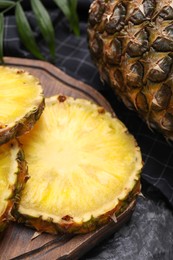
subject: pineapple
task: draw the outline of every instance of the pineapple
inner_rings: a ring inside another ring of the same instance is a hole
[[[20,138],[24,151],[28,165],[28,172],[30,177],[21,195],[21,200],[14,212],[15,216],[19,222],[24,222],[28,225],[34,227],[39,231],[54,233],[85,233],[93,230],[109,221],[113,215],[117,217],[119,214],[127,208],[130,202],[135,201],[137,195],[140,191],[140,176],[142,165],[141,153],[133,136],[129,134],[125,126],[115,117],[113,117],[101,107],[87,100],[58,95],[46,99],[46,105],[42,115],[34,127],[28,134],[24,135]]]
[[[173,97],[172,99],[173,86],[173,1],[162,0],[94,0],[90,7],[88,22],[88,38],[91,55],[99,71],[102,80],[112,87],[128,108],[136,110],[141,117],[143,118],[150,128],[154,128],[161,132],[167,139],[173,140]]]
[[[14,203],[18,203],[19,201],[20,196],[19,195],[27,178],[27,167],[22,150],[17,140],[13,140],[9,142],[0,146],[0,232],[2,232],[6,226],[9,221],[13,219],[12,216],[11,212],[14,205]]]
[[[0,66],[0,128],[0,145],[7,142],[17,136],[19,136],[25,133],[31,129],[40,116],[44,107],[44,100],[43,91],[41,86],[37,78],[25,71],[17,68],[8,67],[4,66]]]

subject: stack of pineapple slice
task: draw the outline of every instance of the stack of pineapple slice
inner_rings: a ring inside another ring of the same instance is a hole
[[[1,66],[0,69],[0,231],[2,231],[6,225],[6,224],[12,217],[11,212],[14,206],[19,200],[21,191],[27,178],[27,167],[24,159],[24,155],[21,146],[15,138],[31,130],[31,129],[40,116],[44,108],[44,97],[42,88],[38,80],[27,72],[20,69]]]
[[[31,129],[28,133],[28,128],[27,124],[30,113],[19,108],[21,103],[23,106],[23,97],[14,97],[22,102],[17,104],[16,109],[10,110],[20,112],[17,118],[17,125],[20,125],[19,121],[23,121],[25,132],[14,132],[19,135],[19,140],[22,145],[28,167],[28,172],[29,178],[26,183],[23,180],[23,188],[19,190],[20,200],[15,202],[13,206],[13,217],[19,222],[23,222],[30,226],[34,227],[39,231],[45,231],[51,233],[65,232],[74,233],[85,233],[95,229],[109,221],[113,215],[117,216],[126,209],[131,201],[135,200],[140,190],[140,174],[142,166],[141,152],[133,136],[129,134],[125,126],[118,119],[113,117],[101,107],[86,100],[58,95],[46,99],[44,110],[40,118],[37,122],[33,120],[29,125]],[[8,183],[13,180],[14,185],[17,183],[16,168],[23,172],[23,168],[16,165],[16,159],[18,153],[13,153],[14,147],[8,151],[6,146],[10,147],[9,143],[1,146],[5,157],[0,158],[0,163],[6,165],[6,170],[0,171],[0,177],[4,185],[4,190],[0,191],[3,195],[4,201],[8,201],[7,199],[15,189],[8,190]],[[36,103],[34,100],[40,100],[40,91],[31,92],[27,97],[35,106],[34,111],[41,113],[40,107],[43,108],[42,102]],[[8,210],[8,203],[3,202],[1,213],[2,217]],[[4,118],[10,119],[13,116],[7,110]],[[37,81],[31,74],[33,86],[39,85]],[[15,83],[17,90],[20,80],[18,77]],[[26,101],[26,107],[32,108]],[[35,92],[39,96],[35,99]],[[38,114],[31,119],[38,118]],[[20,119],[22,114],[25,119]],[[19,181],[16,187],[20,186]],[[16,90],[13,89],[16,95]]]
[[[0,148],[0,232],[3,231],[9,221],[13,219],[11,212],[13,208],[15,203],[19,202],[19,195],[27,178],[27,166],[25,161],[23,152],[17,140],[12,140],[14,141],[10,141],[6,144],[1,145]]]

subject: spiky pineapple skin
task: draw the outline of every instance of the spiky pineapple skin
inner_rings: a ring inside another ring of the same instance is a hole
[[[24,154],[20,144],[18,142],[19,147],[17,155],[15,159],[16,160],[18,169],[17,170],[15,173],[17,176],[17,180],[15,184],[9,188],[11,188],[11,195],[8,199],[8,201],[6,209],[2,215],[0,217],[0,232],[4,231],[10,221],[14,221],[15,220],[13,215],[12,212],[14,208],[19,203],[20,199],[20,194],[28,178],[28,169]],[[13,145],[14,140],[10,141],[10,145],[14,146]],[[17,142],[19,141],[14,141]]]
[[[0,145],[6,143],[14,138],[18,137],[28,132],[32,129],[36,122],[40,117],[44,109],[45,105],[45,100],[43,92],[43,90],[38,99],[35,103],[34,106],[35,108],[24,115],[23,117],[9,125],[4,125],[3,122],[0,122]],[[11,70],[15,75],[15,73],[21,75],[19,74],[24,74],[31,76],[34,80],[34,78],[37,80],[35,77],[28,72],[22,69],[11,67],[5,66],[5,68]],[[41,87],[41,85],[38,81],[38,85],[40,85]]]
[[[26,226],[33,228],[40,232],[46,232],[52,234],[85,234],[96,230],[100,227],[108,223],[114,219],[114,218],[118,219],[127,209],[128,212],[129,205],[133,205],[130,209],[132,210],[128,213],[131,214],[134,209],[136,202],[138,196],[141,191],[141,185],[140,180],[138,180],[135,185],[131,192],[129,192],[128,196],[119,202],[114,209],[102,215],[97,218],[95,218],[91,216],[91,219],[85,222],[77,223],[73,222],[73,220],[68,216],[64,216],[64,223],[58,224],[60,223],[54,223],[51,219],[46,221],[42,219],[41,215],[40,218],[35,218],[31,216],[27,215],[23,215],[18,212],[17,208],[17,206],[14,214],[16,219],[18,223],[25,223]]]
[[[173,86],[173,1],[145,0],[147,1],[137,0],[133,0],[129,1],[125,0],[94,0],[89,10],[88,29],[88,37],[89,47],[93,61],[97,66],[102,80],[108,83],[116,92],[116,93],[123,101],[128,108],[136,110],[139,114],[147,123],[149,127],[159,130],[165,137],[173,140],[173,97],[172,99]]]
[[[44,101],[44,97],[41,102],[35,111],[28,113],[20,120],[14,123],[13,126],[10,126],[4,127],[1,129],[0,130],[0,145],[6,143],[14,138],[15,138],[27,133],[28,132],[32,129],[36,122],[40,117],[44,108],[45,104]]]

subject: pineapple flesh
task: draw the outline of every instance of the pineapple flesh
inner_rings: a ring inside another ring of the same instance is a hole
[[[16,140],[14,140],[0,146],[0,232],[3,231],[9,221],[13,219],[12,216],[11,212],[14,205],[14,203],[18,203],[19,202],[20,194],[21,191],[27,178],[27,167],[26,162],[25,162],[23,153],[19,144]]]
[[[21,135],[25,133],[31,129],[40,116],[44,107],[44,100],[43,91],[41,86],[37,78],[25,71],[20,69],[6,66],[0,66],[0,120],[0,144],[5,143],[17,136]]]
[[[145,120],[149,127],[154,128],[162,132],[165,137],[173,140],[173,98],[172,94],[173,90],[173,7],[173,1],[162,0],[133,0],[129,1],[125,0],[94,0],[91,5],[89,13],[88,26],[88,31],[89,47],[93,60],[97,66],[102,80],[108,83],[115,91],[129,109],[133,109],[137,111],[141,117]]]
[[[42,115],[32,130],[27,134],[20,137],[28,166],[29,178],[21,195],[21,200],[15,214],[19,222],[24,222],[40,231],[44,231],[52,233],[64,232],[75,233],[86,233],[109,221],[112,214],[118,215],[128,204],[131,201],[135,199],[140,189],[140,174],[142,166],[141,152],[133,136],[129,134],[125,126],[115,117],[113,117],[101,107],[86,100],[58,95],[46,99],[46,105]]]

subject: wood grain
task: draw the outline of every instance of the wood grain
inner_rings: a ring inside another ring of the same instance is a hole
[[[70,235],[58,235],[54,236],[46,233],[40,235],[34,239],[31,239],[35,233],[35,231],[22,225],[11,223],[9,227],[5,231],[0,241],[0,260],[18,260],[22,259],[33,260],[40,260],[71,259],[73,260],[78,259],[83,256],[86,252],[92,248],[98,243],[115,232],[125,223],[130,219],[135,206],[135,201],[133,201],[125,212],[118,217],[118,222],[116,223],[112,220],[106,225],[91,233],[84,235],[78,235],[74,236]],[[112,113],[113,111],[109,104],[102,95],[91,87],[67,75],[56,67],[46,62],[25,59],[5,57],[5,64],[9,66],[16,66],[20,68],[23,68],[38,77],[44,89],[45,96],[51,96],[60,93],[66,95],[88,99],[93,101]]]

